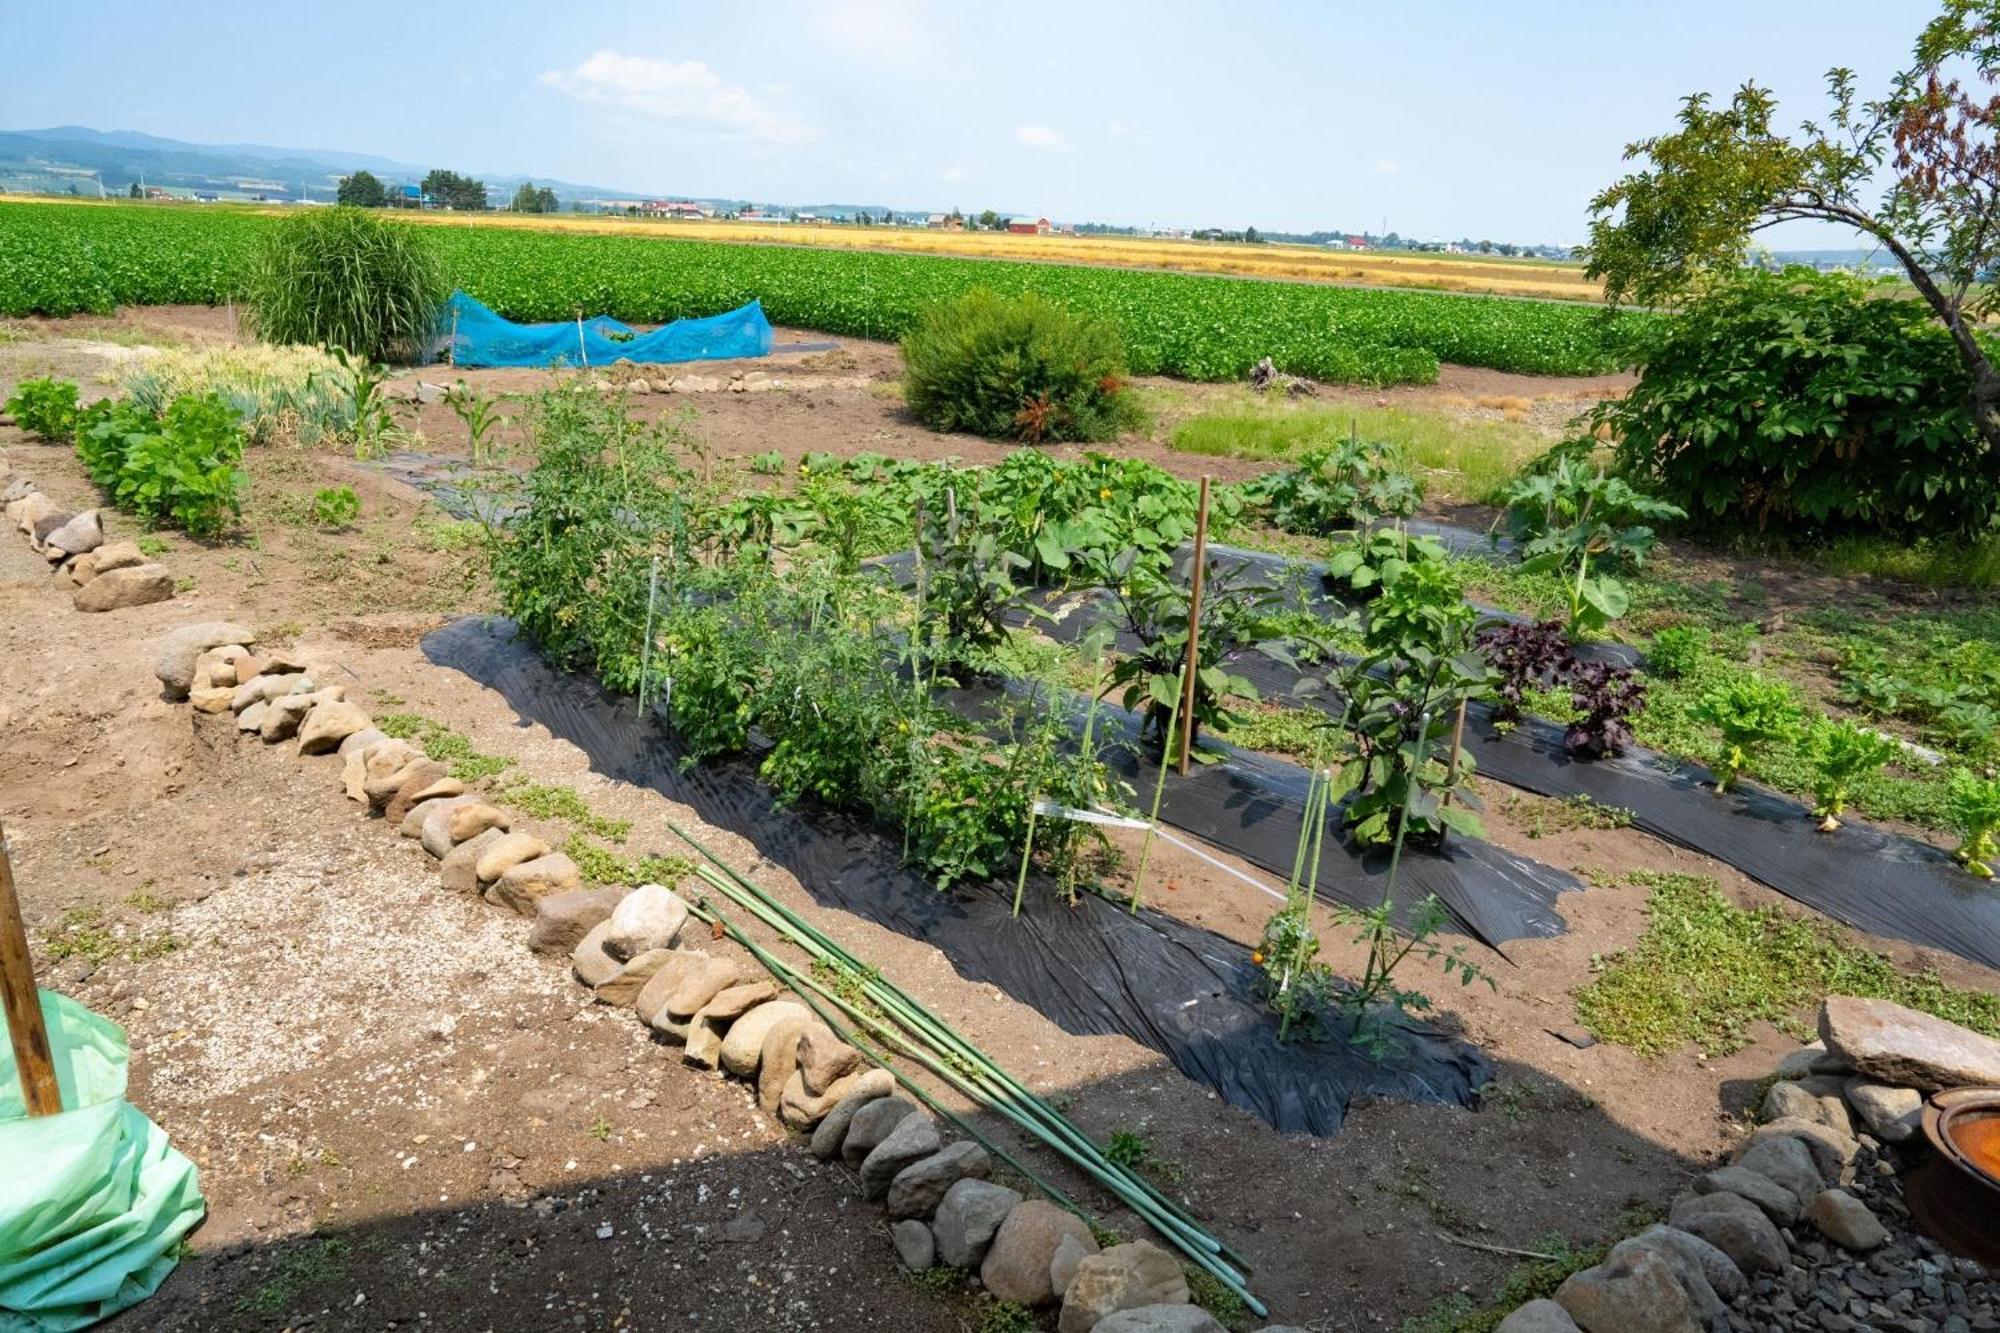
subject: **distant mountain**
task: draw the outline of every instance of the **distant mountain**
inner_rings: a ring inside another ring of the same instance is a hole
[[[251,144],[203,145],[132,131],[103,131],[77,126],[0,132],[0,188],[62,192],[66,186],[78,193],[95,194],[100,180],[106,193],[124,194],[135,181],[176,192],[210,192],[233,197],[260,196],[331,200],[341,176],[367,169],[390,184],[417,183],[432,168],[369,154]],[[564,200],[582,197],[632,199],[646,197],[631,191],[567,182],[544,176],[473,172],[486,182],[495,204],[502,204],[524,180],[551,188]]]
[[[1865,267],[1872,270],[1888,272],[1901,272],[1901,266],[1885,248],[1878,247],[1790,250],[1772,252],[1772,258],[1782,264],[1799,264],[1822,269]]]

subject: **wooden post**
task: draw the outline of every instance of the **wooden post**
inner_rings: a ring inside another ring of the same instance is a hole
[[[1206,539],[1209,510],[1211,478],[1205,474],[1200,481],[1191,586],[1188,634],[1180,715],[1180,750],[1178,770],[1180,776],[1188,776],[1190,767],[1199,636],[1199,622],[1204,586]]]
[[[63,1109],[48,1036],[33,975],[24,926],[5,843],[4,831],[0,831],[0,1002],[4,1002],[5,1017],[28,1116],[54,1115]]]
[[[1463,699],[1458,706],[1447,770],[1446,789],[1441,801],[1441,806],[1450,806],[1459,769],[1463,735],[1466,723],[1468,701]],[[1439,830],[1441,844],[1448,831],[1441,825]]]

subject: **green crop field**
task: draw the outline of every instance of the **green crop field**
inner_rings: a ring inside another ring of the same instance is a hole
[[[550,321],[603,312],[636,323],[710,314],[759,298],[775,323],[854,336],[894,338],[926,304],[982,286],[1004,293],[1034,291],[1063,305],[1107,317],[1123,331],[1133,371],[1200,380],[1238,379],[1265,355],[1286,371],[1323,380],[1371,384],[1430,382],[1441,361],[1528,373],[1587,374],[1614,368],[1607,317],[1601,309],[1561,303],[1045,264],[541,231],[470,224],[426,227],[457,285],[512,319]],[[259,212],[104,205],[8,204],[0,207],[0,316],[107,311],[116,304],[220,303],[239,288],[251,254],[275,217]]]

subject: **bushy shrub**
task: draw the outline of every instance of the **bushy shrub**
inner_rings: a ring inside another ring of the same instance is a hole
[[[79,414],[78,387],[74,382],[50,377],[42,377],[20,381],[13,395],[0,408],[11,414],[21,429],[46,441],[58,442],[68,440],[74,431]]]
[[[101,403],[86,411],[77,425],[77,450],[88,472],[119,508],[153,525],[177,527],[196,537],[221,534],[241,512],[243,432],[234,409],[214,395],[190,395],[175,399],[160,418],[129,402]]]
[[[1030,293],[1010,299],[979,289],[925,309],[903,342],[906,402],[918,419],[936,431],[959,431],[1032,443],[1109,440],[1139,419],[1127,389],[1125,352],[1116,329],[1106,321],[1068,311]]]
[[[1617,433],[1621,468],[1704,523],[1719,527],[1781,526],[1918,535],[1965,533],[1987,528],[2000,517],[1993,463],[1967,408],[1968,377],[1949,340],[1920,303],[1894,298],[1857,277],[1793,267],[1779,273],[1749,270],[1722,280],[1674,318],[1632,323],[1630,353],[1642,376],[1628,396],[1597,408],[1596,419]]]
[[[415,360],[436,329],[439,311],[449,292],[443,269],[428,243],[408,226],[391,223],[358,208],[337,207],[307,211],[279,223],[267,236],[251,271],[248,296],[253,323],[264,342],[335,346],[369,361]]]

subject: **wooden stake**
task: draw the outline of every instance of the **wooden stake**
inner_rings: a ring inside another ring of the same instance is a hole
[[[4,1002],[5,1017],[28,1116],[54,1115],[63,1109],[48,1036],[35,984],[24,926],[5,843],[4,831],[0,831],[0,1002]]]
[[[1190,768],[1199,636],[1199,622],[1204,586],[1206,540],[1209,510],[1211,478],[1205,474],[1200,481],[1191,588],[1187,650],[1184,667],[1183,696],[1181,701],[1179,775],[1187,776]]]
[[[1466,723],[1468,701],[1463,698],[1458,706],[1452,738],[1450,755],[1447,768],[1446,789],[1441,801],[1441,807],[1449,807],[1459,771],[1463,735]],[[1448,834],[1448,830],[1441,825],[1439,830],[1440,845]]]

